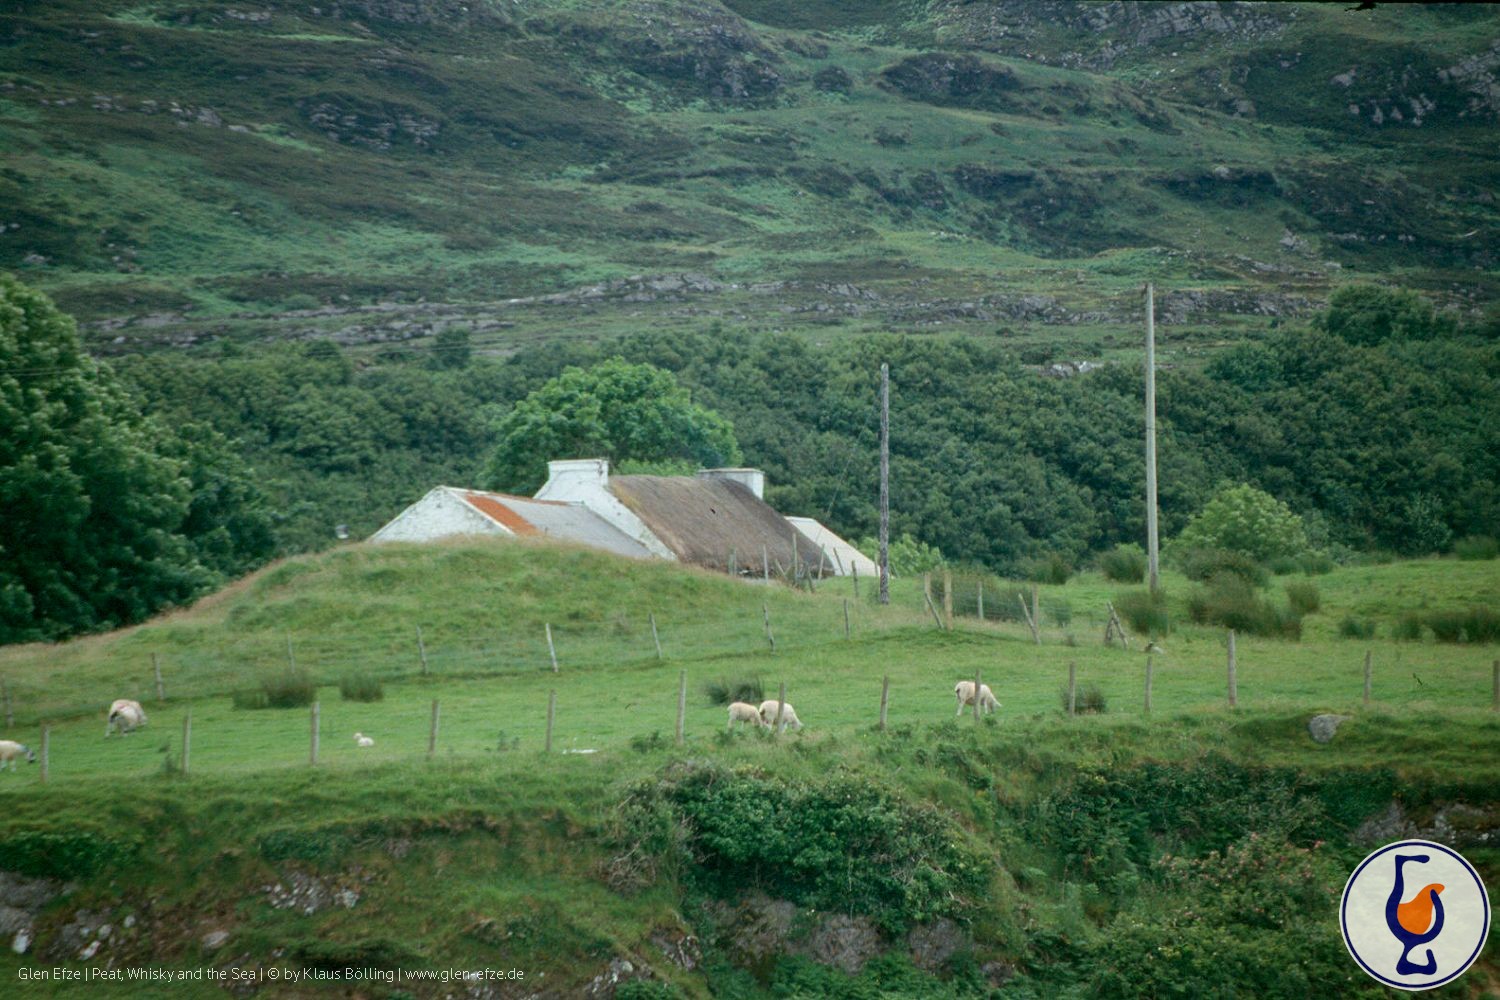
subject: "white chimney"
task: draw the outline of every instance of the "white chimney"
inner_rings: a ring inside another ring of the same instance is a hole
[[[764,489],[765,475],[762,470],[751,468],[719,468],[699,470],[697,474],[698,478],[723,479],[739,483],[747,488],[758,498],[764,499]]]
[[[548,461],[549,477],[547,481],[535,495],[536,499],[566,500],[578,500],[604,489],[609,478],[609,460],[604,458],[559,460]]]

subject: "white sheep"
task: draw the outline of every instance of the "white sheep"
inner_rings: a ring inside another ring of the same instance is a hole
[[[780,703],[775,699],[771,699],[762,702],[759,708],[759,713],[764,723],[768,726],[775,726],[777,717],[778,704],[783,704],[782,721],[783,728],[800,730],[803,726],[790,702]]]
[[[956,716],[963,713],[965,706],[972,706],[974,702],[974,681],[964,680],[957,683],[954,690],[957,700],[957,707]],[[979,704],[982,711],[987,714],[992,712],[1000,707],[989,686],[981,683],[980,687]]]
[[[375,743],[373,738],[366,736],[359,732],[355,732],[354,737],[357,747],[364,748],[374,747]]]
[[[106,738],[114,731],[125,735],[137,728],[144,726],[147,722],[147,716],[140,704],[134,700],[117,699],[110,707],[106,731]]]
[[[742,702],[734,702],[728,705],[728,728],[733,729],[736,722],[754,723],[758,727],[765,727],[767,724],[756,707],[750,704]]]
[[[34,752],[27,746],[14,741],[0,740],[0,770],[8,768],[14,771],[16,761],[24,755],[29,763],[35,763],[37,758]]]

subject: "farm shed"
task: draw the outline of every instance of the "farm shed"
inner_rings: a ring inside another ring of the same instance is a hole
[[[732,561],[739,575],[760,576],[768,562],[772,574],[790,574],[795,563],[803,574],[831,575],[834,568],[827,563],[820,574],[818,545],[762,500],[764,474],[756,469],[717,469],[700,471],[696,476],[611,476],[605,458],[549,462],[549,478],[536,497],[580,502],[661,557],[727,573]]]
[[[438,485],[371,536],[370,542],[427,541],[457,535],[546,536],[632,557],[647,557],[652,551],[612,526],[609,522],[580,503],[540,500]]]
[[[834,574],[840,576],[852,576],[857,569],[858,575],[867,579],[875,579],[879,573],[878,565],[848,542],[833,532],[814,518],[787,516],[786,520],[799,529],[801,533],[827,553],[827,560]]]

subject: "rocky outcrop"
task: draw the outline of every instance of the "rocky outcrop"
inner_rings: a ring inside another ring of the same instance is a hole
[[[431,149],[441,131],[440,123],[411,109],[396,105],[381,105],[345,95],[321,95],[300,101],[299,111],[310,126],[336,142],[383,152],[398,146],[409,146],[424,150]]]
[[[1488,50],[1474,55],[1440,71],[1437,76],[1441,82],[1457,87],[1468,94],[1467,107],[1460,115],[1488,117],[1492,119],[1500,116],[1500,81],[1496,78],[1500,70],[1500,39],[1495,39]]]
[[[966,54],[924,53],[903,60],[880,74],[880,84],[912,100],[928,103],[995,110],[1006,106],[1008,93],[1020,87],[1020,81],[1015,72],[1007,67],[992,66],[975,56]]]

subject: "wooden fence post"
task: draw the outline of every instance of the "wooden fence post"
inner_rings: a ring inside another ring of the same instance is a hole
[[[687,688],[687,670],[680,670],[675,737],[676,743],[681,746],[684,742],[685,715]]]
[[[1023,616],[1032,634],[1035,644],[1040,645],[1041,643],[1038,623],[1027,605],[1024,595],[1018,592],[1017,598],[1023,612]]]
[[[786,682],[782,681],[779,688],[777,710],[774,722],[773,729],[777,735],[781,735],[784,731],[785,720],[784,719],[784,712],[786,700]]]
[[[40,781],[44,783],[48,781],[50,772],[50,725],[44,724],[42,728],[41,739],[41,761]]]
[[[550,754],[552,747],[555,714],[556,692],[553,690],[549,692],[546,721],[546,728],[544,748],[544,752]]]
[[[945,626],[939,613],[934,603],[929,589],[924,595],[926,605],[931,613],[938,628],[945,630]]]
[[[951,631],[953,624],[953,605],[952,586],[953,582],[951,569],[945,568],[943,577],[944,585],[944,596],[943,600],[945,627]]]
[[[1033,583],[1032,590],[1032,595],[1031,618],[1034,640],[1036,645],[1041,645],[1040,630],[1041,622],[1039,608],[1039,589],[1037,585]]]
[[[558,673],[558,662],[553,639],[550,623],[544,623],[552,671],[554,673]]]
[[[982,578],[977,585],[977,616],[981,622],[985,620],[984,607],[984,589]]]
[[[1372,651],[1367,650],[1364,660],[1363,673],[1363,697],[1362,699],[1363,707],[1367,708],[1370,706],[1372,693]]]
[[[1236,637],[1234,629],[1229,629],[1227,639],[1227,670],[1228,704],[1231,709],[1237,708],[1237,676]]]
[[[857,601],[859,597],[859,578],[857,564],[851,561],[851,565],[853,585],[853,596]]]
[[[889,674],[883,676],[882,690],[880,702],[879,729],[884,732],[887,727],[887,715],[889,696]]]
[[[1067,704],[1067,711],[1069,716],[1072,717],[1076,715],[1076,661],[1070,661],[1068,671]]]
[[[763,581],[768,585],[770,580],[768,547],[764,543],[762,547],[763,561]]]
[[[659,662],[663,659],[663,654],[656,622],[653,611],[649,615],[650,625],[656,652],[656,657]]]
[[[847,597],[843,601],[844,629],[846,641],[851,637],[851,630],[849,608],[849,601]]]
[[[152,652],[151,656],[157,697],[158,702],[163,702],[165,699],[163,680],[159,663],[159,658],[157,652]]]
[[[428,663],[425,651],[425,646],[421,627],[418,623],[416,627],[416,638],[422,675],[426,676],[429,671]]]
[[[928,604],[932,605],[932,582],[930,573],[923,573],[923,589],[924,597]]]
[[[734,578],[738,578],[737,549],[732,547],[729,556],[727,565],[728,565],[729,574]]]
[[[775,641],[771,626],[769,615],[768,604],[763,601],[763,615],[764,631],[771,651],[774,653],[776,648]]]
[[[435,754],[440,722],[440,708],[438,699],[432,699],[430,725],[427,755],[431,759]]]
[[[1153,673],[1154,669],[1153,657],[1148,654],[1146,664],[1144,706],[1144,711],[1147,715],[1151,714],[1153,709],[1152,698]]]
[[[292,642],[289,631],[285,634],[286,642],[287,655],[289,666],[289,670],[294,672],[296,669],[296,663],[294,655]]]
[[[318,762],[320,737],[320,704],[317,700],[311,704],[310,715],[310,764],[315,766]]]
[[[184,717],[183,724],[181,767],[181,774],[185,776],[189,774],[190,768],[191,734],[192,710],[189,706]]]

